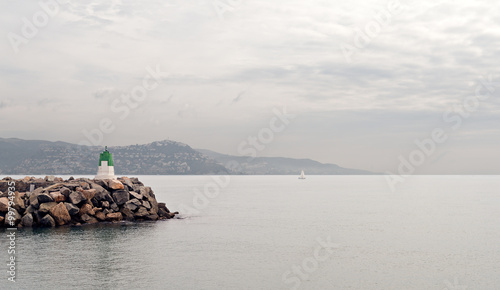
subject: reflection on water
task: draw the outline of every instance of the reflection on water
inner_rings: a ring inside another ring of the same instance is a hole
[[[283,282],[282,275],[313,254],[317,239],[331,237],[331,242],[341,245],[300,285],[303,289],[445,289],[447,282],[456,280],[470,289],[498,289],[500,278],[498,242],[500,238],[500,208],[498,190],[500,179],[494,176],[459,177],[449,176],[412,177],[393,194],[382,176],[309,176],[305,182],[289,176],[233,176],[227,188],[222,189],[219,196],[210,199],[209,204],[198,213],[181,215],[183,219],[133,224],[112,224],[50,229],[23,229],[18,232],[17,244],[18,278],[15,286],[7,282],[4,269],[0,269],[0,289],[274,289],[289,289],[291,285]],[[181,204],[192,205],[195,188],[201,188],[212,179],[206,176],[147,176],[140,179],[154,188],[157,197],[175,211]],[[0,238],[0,260],[6,262],[6,238]]]
[[[111,288],[117,288],[126,287],[129,281],[133,281],[140,277],[147,261],[145,257],[151,256],[150,249],[155,248],[148,244],[148,239],[157,224],[145,222],[138,224],[113,224],[93,225],[77,227],[64,227],[52,229],[23,229],[18,232],[17,242],[18,276],[17,286],[21,285],[33,289],[39,289],[40,285],[47,285],[47,289],[57,281],[57,289],[88,285],[100,285]]]

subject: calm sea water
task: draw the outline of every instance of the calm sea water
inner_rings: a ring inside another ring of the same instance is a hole
[[[296,176],[231,176],[227,186],[218,187],[211,176],[141,176],[140,180],[153,188],[159,201],[165,201],[171,210],[185,209],[178,219],[142,224],[30,230],[19,230],[17,240],[17,283],[7,282],[7,242],[5,232],[1,232],[0,255],[2,262],[0,289],[296,289],[408,289],[500,289],[500,176],[412,176],[392,193],[383,176],[308,176],[306,180],[298,180]],[[206,190],[210,197],[204,200],[195,197]],[[330,241],[327,250],[317,241]]]

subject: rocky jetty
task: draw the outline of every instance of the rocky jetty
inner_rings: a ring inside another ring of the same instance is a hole
[[[49,176],[44,179],[40,178],[28,177],[18,180],[7,177],[0,181],[0,227],[53,227],[57,226],[91,224],[102,222],[139,221],[152,221],[173,218],[178,212],[171,213],[164,203],[158,203],[152,189],[146,186],[136,178],[121,177],[116,180],[103,180],[83,178],[64,180],[58,177]]]

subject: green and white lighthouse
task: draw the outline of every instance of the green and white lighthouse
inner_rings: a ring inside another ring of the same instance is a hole
[[[96,179],[116,179],[116,177],[114,173],[114,167],[112,154],[108,151],[107,146],[105,146],[105,151],[104,151],[100,154],[98,172],[95,178]]]

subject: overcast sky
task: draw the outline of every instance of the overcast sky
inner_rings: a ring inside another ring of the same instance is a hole
[[[222,0],[72,1],[47,8],[51,15],[46,17],[38,1],[5,0],[0,3],[1,32],[0,51],[0,136],[79,143],[88,139],[83,132],[96,130],[103,119],[111,120],[112,132],[104,133],[101,145],[127,145],[169,139],[186,143],[195,148],[202,148],[230,154],[239,154],[238,146],[249,137],[267,130],[276,110],[295,115],[283,132],[276,132],[272,140],[258,151],[258,156],[280,156],[313,159],[346,167],[396,173],[401,157],[408,159],[418,147],[414,139],[429,140],[433,131],[441,128],[447,137],[416,169],[417,173],[456,173],[473,174],[500,173],[500,87],[495,92],[495,84],[500,82],[498,63],[500,56],[500,4],[494,1],[395,1],[274,0]],[[155,78],[148,79],[149,89],[142,102],[125,103],[121,96],[141,92],[144,78],[152,68],[160,83],[155,87]],[[479,91],[484,97],[475,97],[481,79],[493,81]]]

